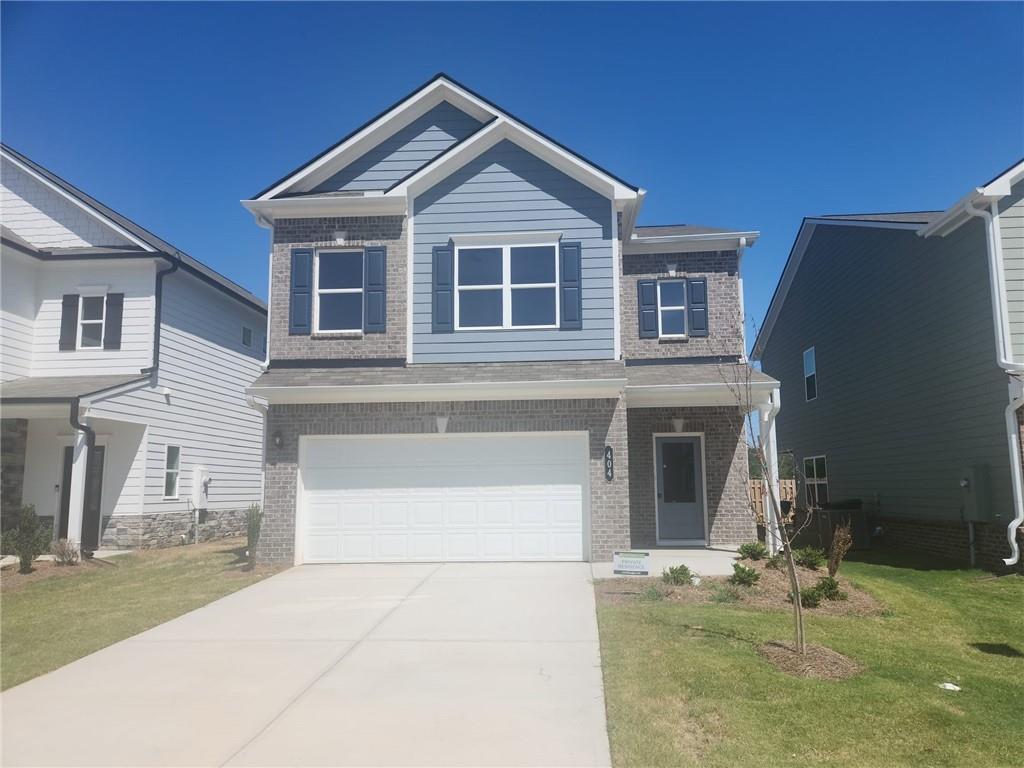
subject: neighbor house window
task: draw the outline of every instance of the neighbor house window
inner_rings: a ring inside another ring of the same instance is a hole
[[[325,251],[317,253],[314,275],[315,292],[314,321],[314,332],[363,332],[364,255],[361,251]]]
[[[103,339],[106,308],[106,295],[93,296],[81,295],[79,310],[79,328],[78,345],[79,349],[98,348],[103,347]]]
[[[826,460],[825,456],[804,458],[804,477],[806,501],[809,508],[819,508],[827,504],[829,500],[827,470]]]
[[[660,338],[677,338],[686,336],[686,284],[684,280],[661,280],[657,282],[658,298],[658,325]]]
[[[553,244],[519,246],[457,247],[455,262],[456,295],[455,300],[455,325],[456,329],[557,328],[559,323],[558,274],[558,247]]]
[[[180,462],[180,446],[167,446],[165,454],[165,466],[164,499],[176,499],[178,496],[179,472]]]
[[[815,348],[811,347],[804,351],[803,357],[805,392],[805,400],[810,401],[815,400],[817,396],[816,361],[815,352]]]
[[[249,327],[242,325],[242,343],[244,347],[251,348],[253,347],[253,330]]]

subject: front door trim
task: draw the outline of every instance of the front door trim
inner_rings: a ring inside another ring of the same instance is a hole
[[[652,462],[654,474],[653,498],[656,533],[656,545],[661,546],[709,546],[709,526],[708,495],[707,491],[708,481],[706,466],[705,432],[654,432],[652,436]],[[661,539],[657,502],[657,495],[659,466],[657,450],[657,442],[659,438],[670,438],[673,437],[697,437],[699,441],[700,461],[701,463],[705,538],[700,539],[674,540],[665,540]]]

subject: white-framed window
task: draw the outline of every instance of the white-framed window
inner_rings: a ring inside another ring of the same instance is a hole
[[[686,283],[684,279],[673,280],[659,280],[657,284],[658,304],[658,324],[659,338],[686,338]]]
[[[77,344],[79,349],[87,349],[102,348],[104,339],[104,331],[106,315],[106,294],[80,294],[79,299],[79,322]]]
[[[359,333],[363,332],[364,268],[364,252],[360,250],[326,250],[317,252],[314,265],[314,292],[313,333]]]
[[[247,348],[253,348],[253,331],[250,327],[243,325],[242,328],[242,345]]]
[[[806,502],[809,508],[819,508],[829,502],[827,467],[826,456],[804,457],[804,478]]]
[[[559,259],[557,242],[544,244],[458,247],[455,254],[455,326],[456,330],[511,329],[558,329],[560,320],[560,304],[558,287]]]
[[[165,451],[164,490],[164,499],[178,499],[180,462],[180,446],[167,445]]]
[[[803,356],[804,379],[805,389],[805,397],[806,401],[812,401],[816,399],[818,390],[816,372],[816,362],[815,347],[812,346],[804,351]]]

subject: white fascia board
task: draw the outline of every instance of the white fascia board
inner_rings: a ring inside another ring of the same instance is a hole
[[[264,226],[268,226],[277,219],[282,218],[365,216],[382,215],[404,215],[406,211],[406,199],[377,195],[356,196],[332,196],[289,198],[273,200],[241,200],[241,204],[257,218],[257,222]]]
[[[417,402],[562,399],[603,399],[620,397],[625,384],[625,379],[591,379],[581,380],[507,382],[467,382],[428,384],[312,386],[308,385],[281,387],[249,387],[247,394],[265,398],[269,404],[345,403],[373,402]]]
[[[711,233],[703,234],[677,235],[650,237],[634,237],[623,245],[625,255],[636,254],[690,252],[736,250],[742,247],[747,248],[752,247],[761,234],[757,231],[743,232]]]
[[[24,172],[57,194],[119,234],[148,252],[156,252],[155,248],[137,237],[100,212],[88,205],[78,198],[70,194],[12,156],[6,152],[0,150],[0,155]]]
[[[839,226],[864,228],[887,229],[918,230],[924,225],[920,223],[870,220],[842,219],[823,217],[818,218],[814,217],[809,217],[804,220],[817,225]]]
[[[752,350],[751,359],[756,361],[760,359],[773,328],[807,247],[818,224],[814,221],[805,219],[802,223],[778,284]]]
[[[987,184],[974,189],[947,209],[942,216],[917,233],[923,237],[948,235],[971,218],[963,208],[971,204],[981,207],[1011,194],[1013,186],[1024,177],[1024,161],[1021,161]]]
[[[524,232],[503,232],[472,234],[457,234],[449,236],[455,246],[466,247],[481,246],[524,245],[547,244],[559,242],[563,235],[562,231],[526,231]]]
[[[3,403],[3,418],[32,419],[43,419],[56,418],[67,420],[70,414],[70,403]]]
[[[724,382],[719,383],[678,385],[627,385],[625,391],[627,408],[642,407],[701,406],[739,405],[736,388]],[[771,402],[771,394],[779,385],[776,381],[768,382],[750,382],[749,387],[749,403],[752,408]],[[742,396],[746,400],[746,392]]]

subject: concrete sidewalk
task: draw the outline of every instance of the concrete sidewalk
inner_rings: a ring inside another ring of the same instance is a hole
[[[610,765],[593,593],[588,564],[493,564],[306,566],[290,570],[2,694],[3,765],[263,766],[278,765],[469,765],[601,766]]]

